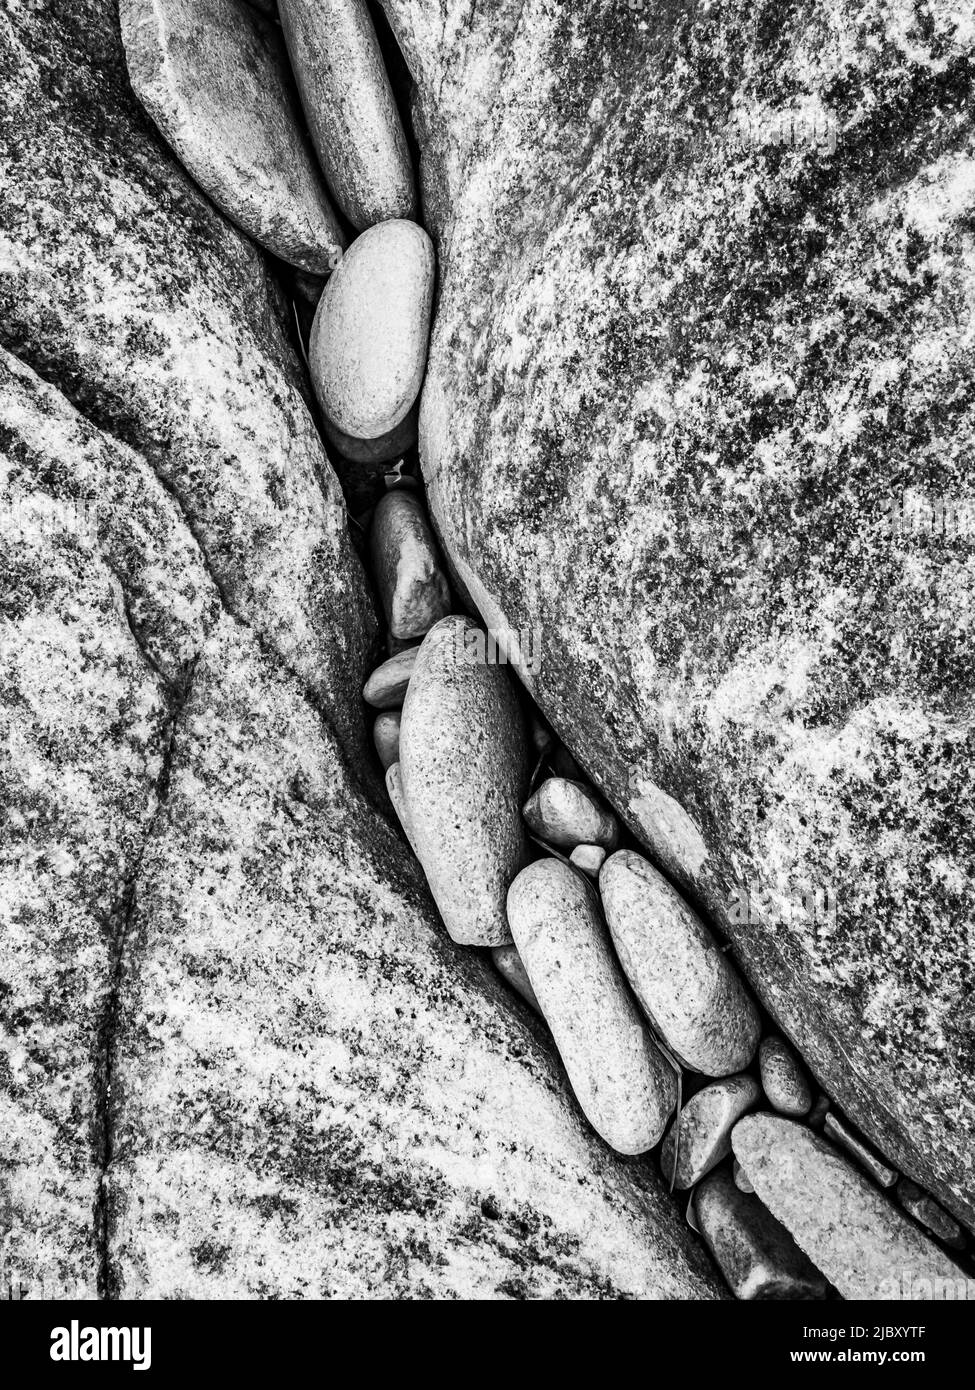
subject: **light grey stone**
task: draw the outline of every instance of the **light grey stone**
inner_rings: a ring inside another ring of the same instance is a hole
[[[508,670],[476,660],[477,626],[464,617],[449,617],[432,627],[415,656],[415,667],[403,708],[400,736],[400,767],[420,861],[448,931],[459,945],[495,946],[510,943],[504,897],[526,858],[526,841],[520,811],[527,775],[527,742],[523,721]]]
[[[384,771],[399,761],[399,738],[401,717],[399,711],[391,710],[378,714],[373,727],[373,737],[374,745]]]
[[[824,1125],[824,1133],[826,1137],[847,1150],[882,1187],[892,1187],[897,1183],[898,1173],[875,1155],[872,1151],[834,1112],[826,1115]]]
[[[762,1085],[770,1105],[778,1112],[796,1118],[806,1116],[812,1107],[812,1093],[807,1079],[797,1056],[785,1040],[777,1036],[768,1036],[762,1040],[759,1050],[759,1062]]]
[[[733,1181],[740,1191],[745,1194],[754,1194],[754,1188],[750,1182],[745,1171],[737,1159],[733,1159]]]
[[[519,874],[508,891],[507,910],[511,933],[582,1110],[602,1138],[618,1152],[629,1155],[643,1153],[658,1142],[676,1101],[675,1073],[656,1046],[636,1007],[613,955],[599,910],[597,893],[583,877],[558,860],[549,857],[533,863]]]
[[[158,129],[198,184],[227,216],[274,255],[310,273],[325,274],[336,267],[346,244],[303,130],[303,118],[290,92],[287,55],[278,28],[236,0],[120,0],[119,14],[130,79],[135,92]]]
[[[902,1177],[897,1184],[896,1194],[903,1208],[942,1242],[952,1248],[963,1249],[966,1243],[965,1235],[960,1225],[936,1203],[932,1197],[908,1178]]]
[[[415,854],[416,844],[414,836],[411,816],[402,787],[402,782],[399,763],[393,763],[386,771],[386,786],[389,797],[401,826]]]
[[[761,1092],[757,1081],[747,1073],[715,1081],[697,1092],[685,1105],[668,1130],[661,1152],[660,1161],[665,1179],[680,1190],[692,1187],[731,1152],[731,1131],[743,1114],[759,1101]]]
[[[370,676],[363,689],[363,697],[366,703],[379,710],[390,711],[399,709],[402,705],[414,670],[419,648],[411,647],[382,663]]]
[[[525,820],[534,834],[557,848],[569,850],[580,844],[595,844],[611,851],[617,842],[619,830],[615,815],[601,804],[595,793],[581,783],[560,777],[552,777],[545,780],[530,797],[524,808]]]
[[[328,435],[345,455],[359,442],[372,461],[396,458],[411,441],[414,406],[423,380],[431,316],[435,261],[432,243],[424,230],[411,221],[395,220],[376,225],[358,237],[327,284],[316,313],[309,348],[311,375]]]
[[[280,17],[315,148],[332,195],[358,232],[387,219],[416,217],[416,194],[408,146],[366,0],[279,0]]]
[[[606,850],[602,846],[586,844],[576,845],[569,857],[571,863],[593,879],[597,879],[606,858]]]
[[[423,637],[434,624],[450,612],[450,588],[441,567],[435,541],[421,500],[416,493],[398,488],[385,494],[376,506],[371,529],[371,549],[373,569],[391,635],[402,640]]]
[[[644,1010],[667,1045],[687,1067],[710,1076],[724,1076],[740,1070],[752,1061],[761,1027],[756,1008],[736,970],[704,922],[665,879],[643,856],[627,849],[610,856],[601,870],[599,882],[606,918],[620,962]]]
[[[695,1210],[700,1232],[736,1298],[743,1301],[811,1301],[826,1299],[828,1282],[800,1249],[787,1231],[758,1199],[739,1188],[725,1167],[707,1176],[695,1192]]]
[[[875,1186],[838,1148],[801,1123],[769,1112],[742,1118],[731,1135],[734,1153],[745,1167],[757,1195],[846,1300],[975,1299],[975,1284]]]
[[[522,961],[516,947],[512,944],[492,948],[491,953],[496,968],[508,983],[532,1008],[541,1014],[541,1009]]]

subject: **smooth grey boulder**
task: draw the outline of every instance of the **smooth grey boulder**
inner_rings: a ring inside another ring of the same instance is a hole
[[[958,120],[965,126],[970,36],[950,4],[892,25],[890,6],[845,9],[837,44],[825,9],[793,6],[776,27],[774,55],[746,0],[732,0],[689,22],[685,6],[491,3],[444,32],[438,0],[383,0],[414,80],[426,219],[437,237],[442,276],[421,414],[420,449],[435,526],[450,565],[480,609],[516,630],[544,631],[545,663],[523,675],[545,718],[656,862],[731,941],[744,976],[827,1093],[889,1159],[975,1228],[975,958],[958,948],[975,916],[974,679],[957,620],[975,607],[975,577],[962,531],[937,536],[903,518],[905,492],[962,500],[975,490],[975,417],[944,402],[964,399],[974,372],[967,327],[975,286],[967,194],[958,195]],[[806,115],[788,149],[758,117],[742,139],[741,112]],[[756,908],[753,921],[728,910],[742,892]]]
[[[238,0],[120,0],[119,14],[129,74],[134,91],[168,144],[203,190],[231,220],[273,254],[307,272],[324,275],[336,267],[346,244],[304,131],[302,115],[291,95],[287,55],[278,29]]]
[[[280,18],[313,141],[330,190],[341,210],[358,231],[391,218],[413,219],[416,214],[416,193],[408,146],[366,0],[279,0]]]
[[[765,1113],[742,1118],[732,1131],[733,1152],[745,1168],[758,1196],[845,1299],[886,1300],[975,1299],[975,1286],[932,1240],[922,1233],[871,1180],[830,1143],[800,1123],[777,1115]]]
[[[534,834],[556,848],[570,850],[581,844],[597,845],[608,851],[616,847],[619,829],[615,816],[600,803],[595,793],[582,783],[559,777],[549,777],[535,790],[524,807],[524,819]]]
[[[666,1044],[687,1067],[710,1076],[722,1076],[741,1070],[752,1061],[762,1027],[754,1004],[734,966],[702,920],[645,857],[626,849],[607,858],[598,877],[603,906],[615,949],[636,996]]]
[[[745,1301],[809,1301],[826,1299],[827,1281],[799,1248],[787,1231],[756,1198],[738,1187],[725,1167],[706,1177],[695,1192],[694,1209],[701,1233],[736,1298]]]
[[[400,715],[398,711],[392,710],[378,714],[373,726],[373,737],[374,745],[384,771],[399,761],[399,745]]]
[[[514,944],[492,948],[491,955],[497,970],[507,982],[532,1008],[541,1014],[541,1009],[522,961]]]
[[[770,1105],[778,1112],[794,1118],[804,1117],[810,1112],[813,1102],[812,1091],[795,1051],[779,1036],[768,1036],[762,1040],[759,1049],[759,1063],[762,1086]]]
[[[315,316],[309,347],[311,377],[328,434],[343,453],[372,462],[395,458],[413,441],[415,424],[414,406],[423,381],[433,298],[435,255],[429,236],[415,223],[397,219],[374,226],[357,238],[326,285]]]
[[[496,946],[511,942],[505,911],[507,890],[526,859],[526,844],[520,811],[527,775],[527,737],[508,670],[477,660],[478,627],[464,617],[449,617],[434,625],[415,654],[415,665],[403,708],[400,735],[400,767],[404,792],[410,811],[417,853],[449,934],[459,945]]]
[[[399,710],[403,704],[416,664],[419,648],[411,647],[388,659],[372,672],[363,689],[363,699],[374,708],[385,712]]]
[[[699,1091],[685,1104],[668,1131],[661,1150],[660,1161],[665,1178],[680,1190],[692,1187],[731,1152],[731,1131],[744,1113],[759,1101],[761,1093],[759,1085],[750,1074],[742,1074],[717,1080]]]
[[[440,564],[437,548],[422,501],[415,493],[398,487],[382,497],[375,508],[370,535],[372,563],[379,593],[391,635],[398,639],[421,638],[438,621],[449,613],[451,600],[449,586]]]
[[[582,876],[554,858],[535,861],[518,875],[507,894],[508,921],[514,941],[542,1013],[551,1030],[578,1102],[592,1125],[611,1147],[627,1156],[642,1153],[656,1145],[676,1102],[675,1072],[658,1049],[636,1009],[611,950],[594,890]]]

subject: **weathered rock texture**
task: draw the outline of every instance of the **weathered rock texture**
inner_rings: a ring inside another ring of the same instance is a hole
[[[8,4],[0,36],[4,85],[0,333],[2,551],[0,555],[0,1012],[2,1016],[0,1209],[4,1278],[42,1292],[147,1296],[721,1296],[716,1278],[651,1171],[619,1163],[586,1131],[541,1026],[508,1000],[487,961],[454,950],[437,924],[415,865],[356,770],[373,765],[359,699],[374,627],[334,479],[313,428],[262,259],[196,192],[134,105],[125,80],[114,5],[107,0]]]
[[[825,1087],[887,1157],[972,1223],[975,1065],[972,727],[972,539],[888,533],[889,506],[905,492],[966,497],[972,489],[972,164],[973,17],[957,0],[779,8],[739,0],[717,7],[511,0],[476,7],[436,0],[386,0],[385,7],[417,81],[426,219],[438,234],[441,293],[421,419],[422,459],[437,524],[456,573],[492,625],[543,630],[542,668],[527,680],[552,724],[662,865],[729,930],[747,976]],[[805,921],[790,909],[804,891],[834,889],[838,914]],[[785,112],[808,121],[794,147],[781,148],[763,124]],[[724,907],[736,889],[756,903],[755,922],[732,922]],[[734,117],[751,119],[754,144],[723,132]]]

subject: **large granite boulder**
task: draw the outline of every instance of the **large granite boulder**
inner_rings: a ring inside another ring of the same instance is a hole
[[[721,1297],[720,1281],[651,1167],[615,1159],[584,1124],[541,1024],[499,984],[486,959],[451,946],[368,768],[360,691],[374,637],[374,617],[267,263],[181,173],[130,97],[111,0],[46,0],[8,7],[0,37],[5,96],[0,193],[0,517],[0,1021],[0,1242],[4,1281],[30,1296]]]
[[[442,16],[439,0],[386,0],[385,8],[416,80],[426,217],[438,237],[441,289],[421,419],[421,454],[438,530],[459,582],[496,626],[541,633],[541,655],[523,675],[553,725],[659,863],[726,930],[749,980],[821,1081],[886,1155],[972,1225],[975,1099],[973,718],[972,410],[973,38],[970,16],[948,0],[917,9],[911,0],[775,8],[739,0],[719,6],[506,0]]]

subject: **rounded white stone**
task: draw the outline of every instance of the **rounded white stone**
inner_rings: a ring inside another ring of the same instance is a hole
[[[410,416],[422,384],[427,354],[434,280],[435,258],[432,243],[422,228],[410,222],[399,220],[382,223],[366,231],[352,244],[325,288],[313,323],[309,352],[312,382],[329,431],[337,434],[340,449],[344,438],[378,448],[375,458],[395,457],[404,447],[397,432]]]
[[[525,820],[533,833],[554,847],[570,850],[580,844],[598,845],[607,850],[614,848],[618,838],[618,824],[614,815],[603,806],[594,792],[582,783],[562,777],[552,777],[545,780],[532,795],[524,807]]]

